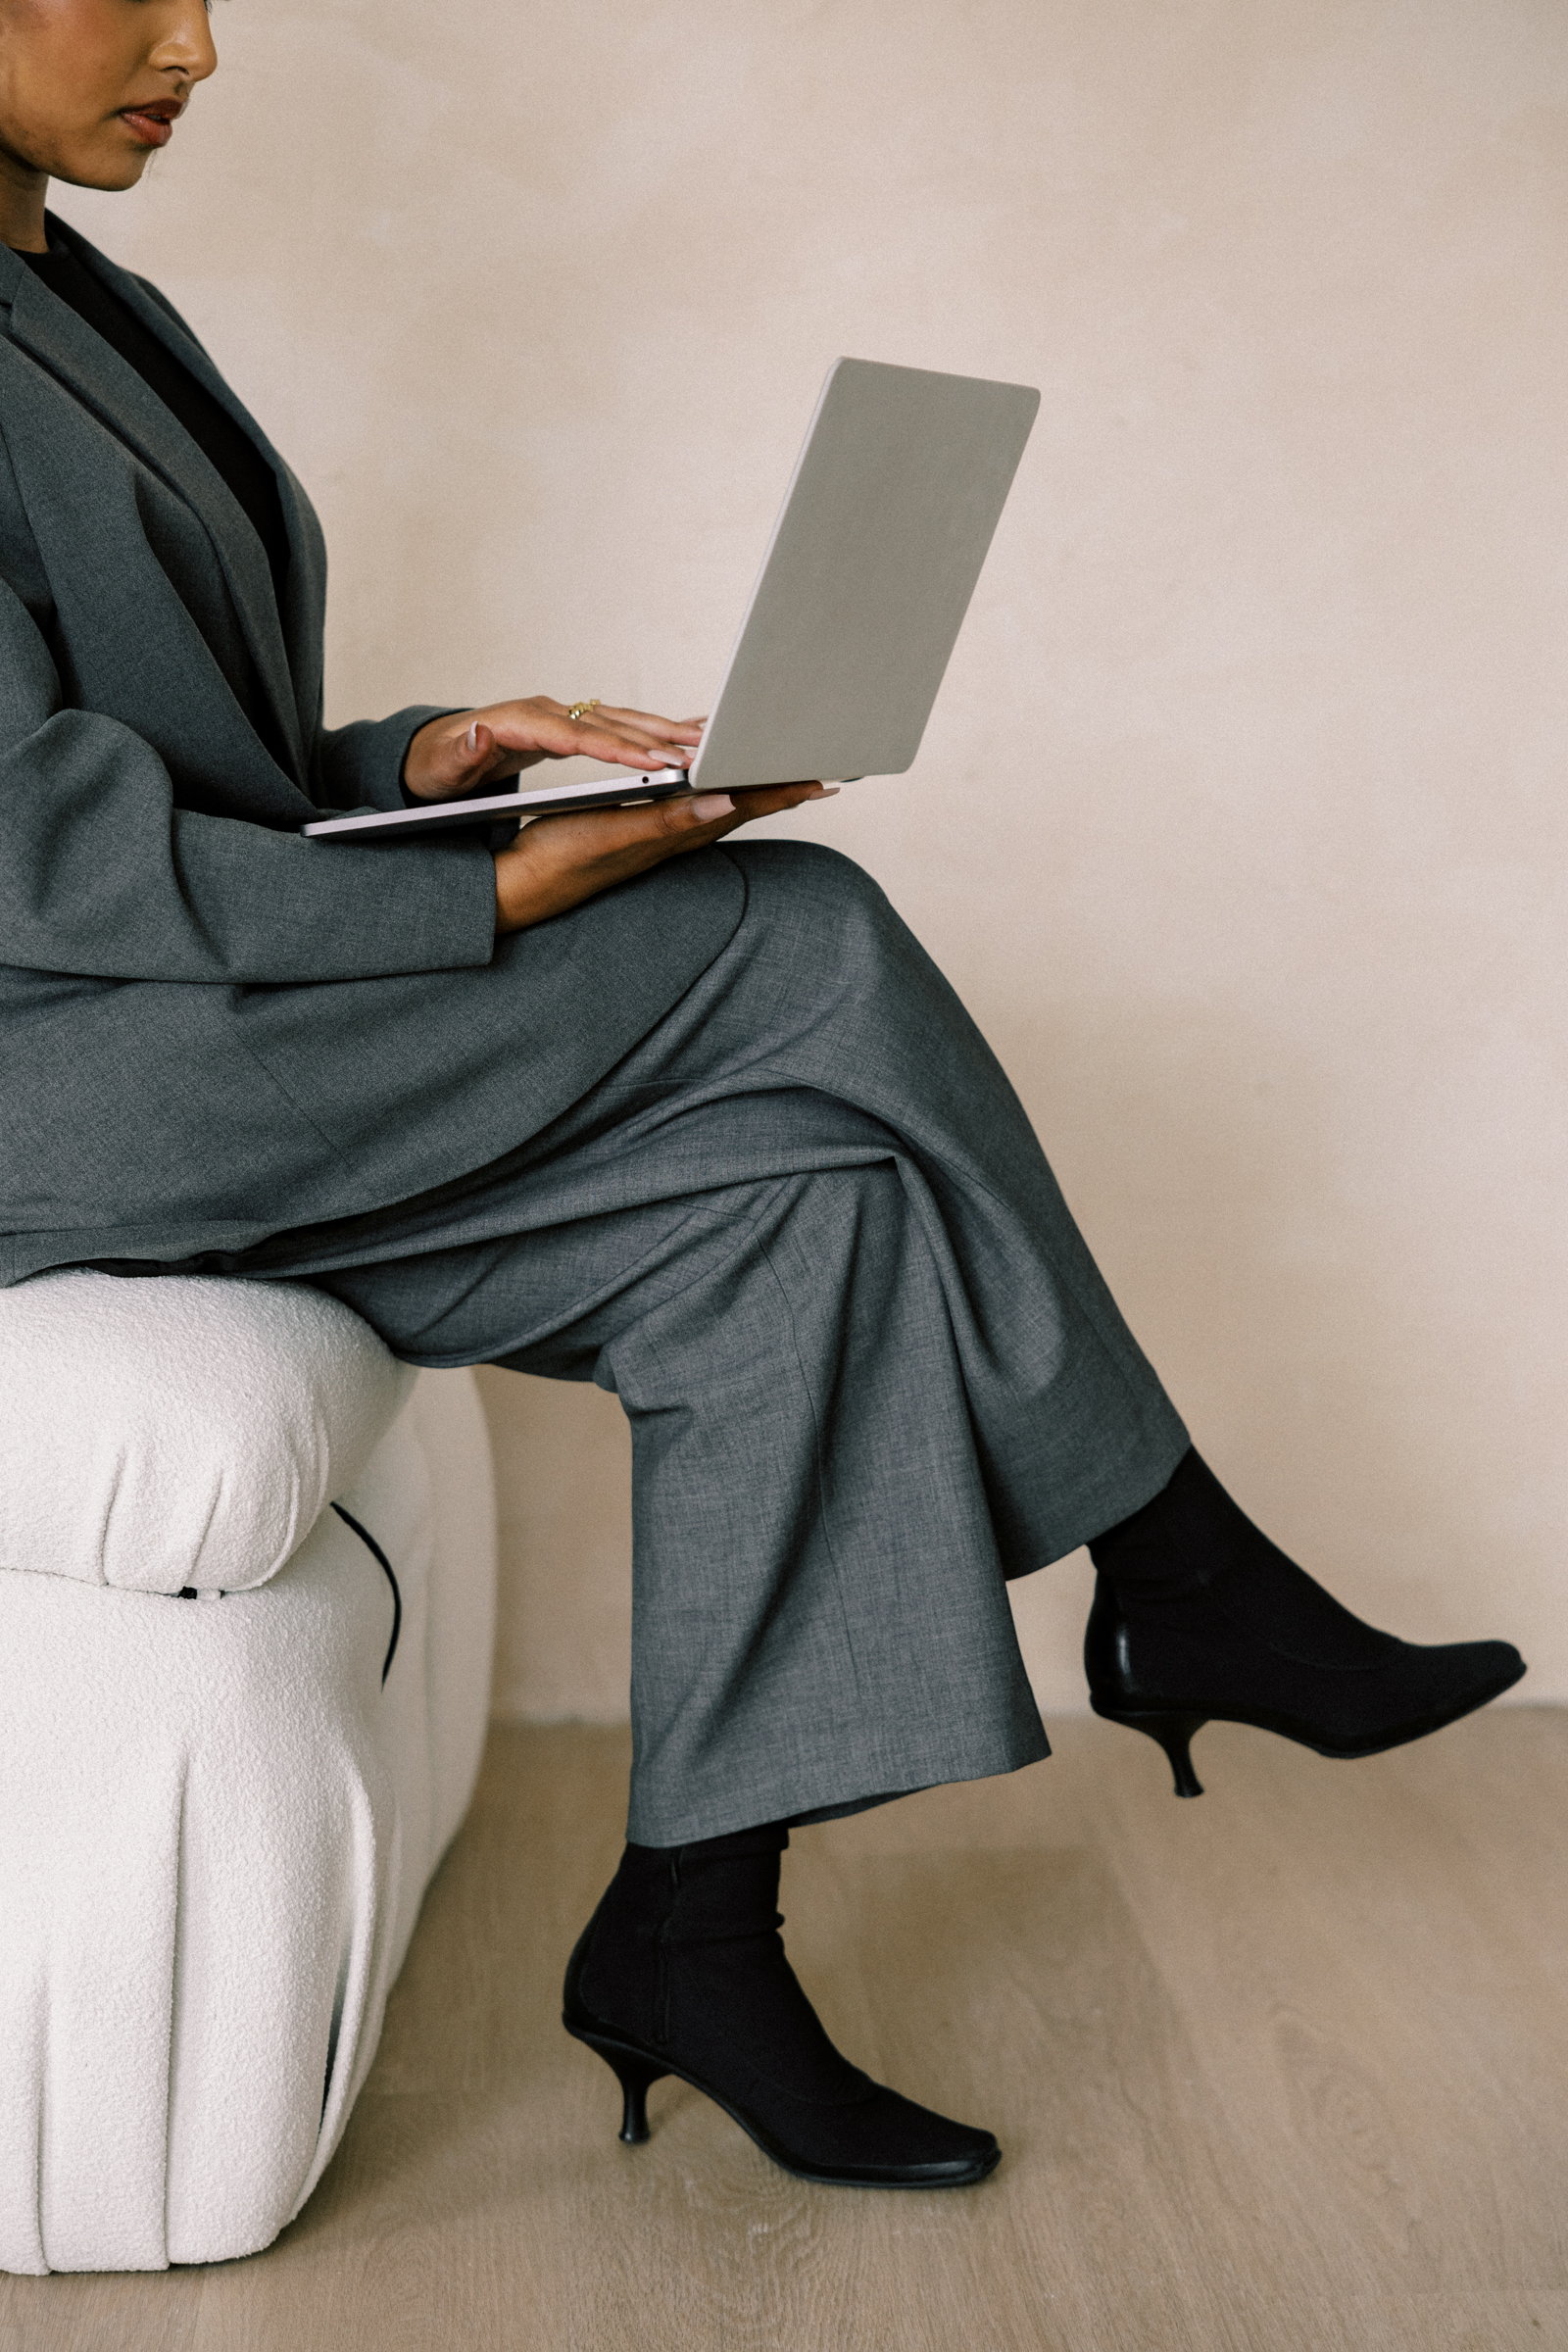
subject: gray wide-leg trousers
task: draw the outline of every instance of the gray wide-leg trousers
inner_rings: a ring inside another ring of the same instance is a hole
[[[632,1423],[634,1545],[632,1839],[663,1845],[843,1809],[923,1786],[1005,1772],[1049,1752],[1013,1634],[1004,1581],[1055,1559],[1139,1507],[1166,1483],[1188,1443],[1182,1424],[1116,1312],[1007,1080],[956,997],[869,878],[837,854],[791,844],[726,846],[747,882],[747,910],[728,947],[632,1053],[564,1117],[503,1160],[396,1208],[282,1236],[225,1264],[234,1274],[306,1277],[360,1311],[402,1358],[426,1366],[491,1362],[613,1390]]]

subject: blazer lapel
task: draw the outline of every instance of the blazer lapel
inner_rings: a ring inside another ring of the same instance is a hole
[[[290,564],[283,588],[281,621],[287,666],[292,679],[301,736],[308,745],[318,722],[322,668],[326,552],[317,514],[300,482],[172,306],[108,258],[73,228],[49,216],[51,230],[74,249],[82,262],[109,284],[155,335],[167,345],[245,433],[270,467],[277,482],[290,552]],[[275,615],[277,602],[267,570],[268,612]]]
[[[261,684],[303,782],[306,764],[300,713],[270,568],[260,541],[220,475],[137,372],[20,263],[12,295],[12,337],[59,378],[199,515],[217,551]],[[275,470],[281,466],[199,347],[133,280],[51,217],[50,225],[177,357],[254,439]],[[294,564],[308,553],[298,544],[298,494],[289,476],[283,500]]]

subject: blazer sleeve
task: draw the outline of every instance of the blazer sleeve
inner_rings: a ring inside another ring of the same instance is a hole
[[[297,984],[484,966],[494,948],[494,868],[483,843],[456,836],[436,843],[353,846],[314,842],[247,821],[178,808],[168,770],[153,747],[116,720],[66,706],[50,646],[54,617],[28,534],[0,528],[0,963],[34,970],[111,979],[213,983]],[[347,766],[396,775],[403,752],[396,733],[411,712],[355,736]]]
[[[452,706],[412,706],[378,721],[355,721],[334,729],[318,723],[313,744],[312,796],[321,807],[346,811],[372,808],[390,811],[421,805],[402,784],[403,765],[414,735],[430,719],[454,714]]]

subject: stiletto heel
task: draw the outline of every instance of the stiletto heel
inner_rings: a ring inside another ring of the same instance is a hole
[[[625,2145],[645,2144],[652,2137],[647,2115],[647,2092],[654,2082],[663,2079],[668,2070],[655,2064],[632,2049],[589,2034],[568,2022],[567,2031],[602,2057],[616,2075],[623,2094],[623,2114],[618,2138]]]
[[[1161,1746],[1172,1769],[1175,1794],[1180,1798],[1195,1798],[1205,1792],[1194,1770],[1190,1752],[1190,1740],[1208,1720],[1207,1716],[1170,1713],[1117,1713],[1106,1718],[1143,1732]]]
[[[1092,1709],[1102,1718],[1142,1732],[1162,1747],[1173,1773],[1174,1794],[1190,1799],[1204,1793],[1189,1755],[1191,1739],[1210,1718],[1208,1714],[1163,1704],[1155,1693],[1140,1690],[1132,1670],[1129,1632],[1108,1580],[1102,1573],[1097,1580],[1096,1597],[1086,1632],[1084,1656]],[[1140,1697],[1153,1702],[1139,1705]]]
[[[623,2096],[623,2117],[618,2138],[626,2145],[642,2144],[650,2139],[651,2133],[647,2116],[647,2093],[653,2082],[663,2079],[663,2071],[629,2057],[609,2057],[620,2082]]]

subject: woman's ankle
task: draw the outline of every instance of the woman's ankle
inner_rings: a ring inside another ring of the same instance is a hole
[[[1354,1670],[1379,1663],[1399,1642],[1357,1617],[1250,1520],[1195,1449],[1189,1450],[1164,1490],[1135,1514],[1091,1542],[1091,1555],[1129,1620],[1226,1646],[1238,1640],[1260,1642],[1308,1665]]]
[[[1134,1604],[1142,1599],[1161,1601],[1210,1586],[1244,1558],[1250,1544],[1267,1542],[1246,1517],[1194,1447],[1189,1447],[1163,1489],[1134,1513],[1090,1541],[1089,1551],[1098,1571],[1109,1579],[1124,1603]]]
[[[681,1944],[772,1938],[780,1922],[777,1907],[780,1861],[790,1834],[782,1824],[767,1824],[668,1847],[629,1842],[596,1914],[581,1982],[583,1997],[599,2014],[654,2041],[663,2038],[668,1977],[676,1936]]]

